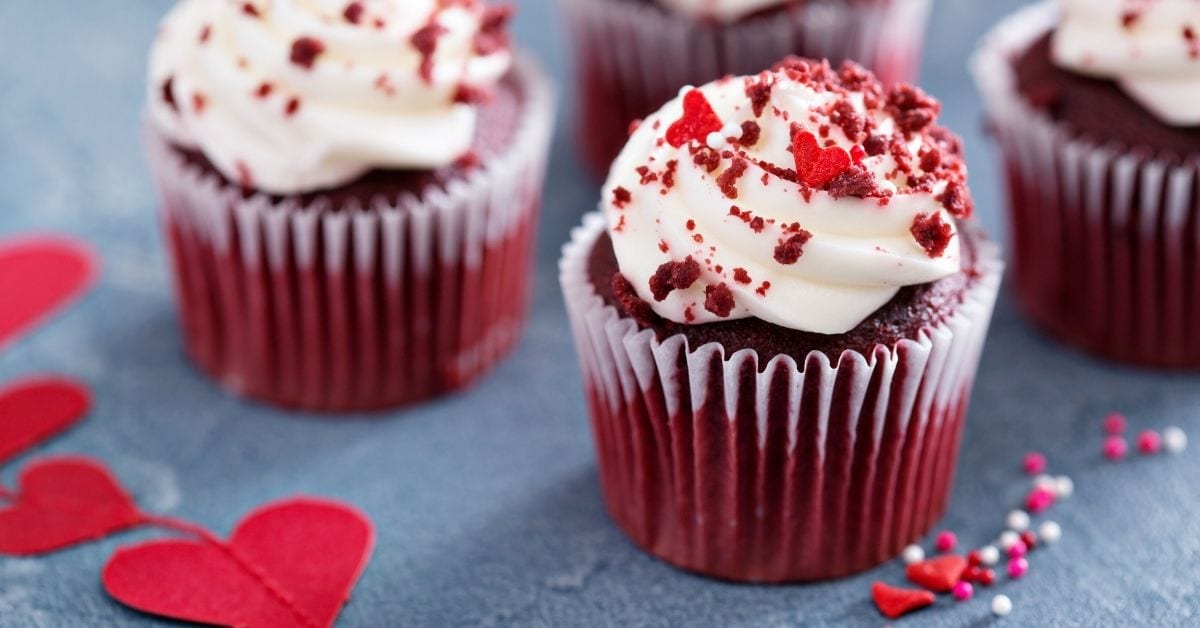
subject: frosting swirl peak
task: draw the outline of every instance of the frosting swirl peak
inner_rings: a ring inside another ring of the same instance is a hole
[[[659,316],[680,323],[705,323],[753,316],[795,330],[831,334],[848,332],[892,298],[902,286],[928,283],[959,271],[960,257],[955,218],[968,216],[972,207],[958,138],[934,124],[941,105],[914,87],[901,85],[887,90],[867,71],[851,63],[834,72],[827,63],[791,58],[758,76],[724,78],[699,88],[689,88],[639,125],[611,170],[602,199],[621,273]]]
[[[499,81],[512,63],[505,32],[507,9],[485,7],[481,0],[440,1],[436,0],[183,0],[165,17],[151,55],[148,106],[151,122],[172,141],[184,147],[199,149],[227,178],[249,188],[280,194],[302,193],[344,184],[375,168],[432,169],[450,164],[468,152],[475,134],[476,103]]]

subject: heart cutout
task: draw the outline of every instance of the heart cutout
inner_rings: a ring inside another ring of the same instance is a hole
[[[0,463],[66,429],[78,421],[90,409],[91,399],[89,390],[77,383],[57,378],[38,378],[26,380],[10,386],[0,392]]]
[[[800,181],[813,188],[821,188],[851,167],[852,161],[848,151],[836,146],[821,148],[814,134],[794,127],[792,151],[795,160],[797,173]]]
[[[883,615],[891,619],[895,619],[915,610],[932,605],[935,601],[935,596],[928,591],[915,589],[907,589],[890,586],[882,582],[875,582],[872,586],[872,597],[877,607]]]
[[[123,604],[148,613],[181,620],[224,625],[275,626],[331,626],[369,560],[375,534],[369,520],[359,512],[342,504],[308,499],[297,499],[268,505],[252,513],[237,526],[228,543],[207,535],[200,541],[154,541],[118,550],[105,567],[102,578],[107,592]]]
[[[683,116],[669,127],[666,134],[666,140],[672,146],[678,148],[692,140],[705,141],[710,133],[719,132],[723,126],[721,121],[702,92],[696,89],[692,89],[686,93],[683,99]]]
[[[0,555],[23,556],[41,554],[105,536],[113,532],[139,524],[143,518],[131,498],[103,467],[87,458],[64,457],[41,460],[27,467],[20,476],[19,489],[12,502],[0,510]]]
[[[915,584],[937,592],[949,592],[961,578],[968,565],[968,561],[961,556],[949,554],[908,565],[906,574],[908,579]]]
[[[81,293],[92,281],[96,264],[91,254],[81,245],[65,239],[38,237],[6,242],[0,245],[0,349],[27,330],[65,305]]]

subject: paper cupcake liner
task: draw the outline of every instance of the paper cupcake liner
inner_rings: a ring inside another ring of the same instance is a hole
[[[302,206],[295,198],[276,202],[261,194],[245,198],[236,186],[225,184],[187,164],[148,124],[147,144],[174,273],[176,292],[187,352],[203,370],[233,392],[291,407],[316,410],[373,410],[420,400],[469,385],[513,348],[525,317],[539,204],[553,113],[551,90],[538,69],[522,61],[515,71],[524,102],[511,145],[460,180],[391,201],[378,197],[366,206],[335,207],[324,197]]]
[[[682,334],[661,341],[598,297],[587,275],[588,256],[605,224],[600,214],[589,214],[564,250],[560,272],[591,413],[602,487],[609,512],[623,530],[644,550],[683,569],[730,580],[764,582],[806,581],[840,577],[880,564],[929,530],[945,511],[972,385],[1002,273],[996,246],[982,246],[982,275],[946,322],[891,347],[879,346],[870,356],[846,351],[835,365],[820,351],[803,356],[800,364],[786,355],[764,361],[751,349],[729,355],[716,343],[692,349]]]
[[[574,42],[579,94],[579,116],[576,122],[581,150],[593,171],[602,178],[627,139],[630,123],[655,111],[686,85],[700,85],[728,74],[753,74],[768,68],[789,54],[830,59],[834,64],[850,58],[873,68],[884,82],[913,80],[917,74],[931,0],[885,0],[869,3],[821,0],[803,2],[730,25],[705,25],[642,0],[560,0]]]
[[[1054,25],[1057,13],[1052,5],[1042,4],[1021,11],[1001,23],[987,36],[973,60],[973,70],[1004,158],[1009,193],[1012,254],[1016,291],[1023,308],[1036,323],[1060,339],[1101,356],[1139,365],[1170,368],[1200,368],[1200,330],[1193,323],[1200,315],[1200,195],[1197,156],[1181,161],[1154,156],[1153,151],[1092,143],[1028,105],[1017,89],[1012,60]]]

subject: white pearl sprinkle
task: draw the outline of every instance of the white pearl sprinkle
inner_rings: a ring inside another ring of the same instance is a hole
[[[1176,454],[1186,450],[1188,438],[1186,434],[1181,428],[1172,426],[1163,430],[1162,434],[1162,438],[1164,449],[1169,453]]]
[[[913,544],[904,548],[902,555],[903,561],[907,564],[913,564],[921,562],[925,559],[925,552],[920,546]]]
[[[1061,539],[1062,534],[1062,530],[1060,525],[1053,521],[1045,521],[1038,526],[1038,536],[1040,541],[1051,545]]]
[[[1024,510],[1013,510],[1006,516],[1006,525],[1009,529],[1019,532],[1027,530],[1031,524],[1030,517]]]
[[[1036,489],[1040,489],[1052,491],[1056,491],[1056,482],[1054,477],[1047,474],[1040,474],[1035,477],[1033,481],[1033,487]]]
[[[988,545],[980,548],[979,553],[981,563],[989,567],[994,566],[999,562],[1000,555],[998,549],[993,545]]]
[[[991,607],[992,613],[999,617],[1003,617],[1009,615],[1013,608],[1013,604],[1011,600],[1007,595],[999,594],[992,599]]]
[[[1055,491],[1059,499],[1065,499],[1070,497],[1073,493],[1074,489],[1074,485],[1073,480],[1069,477],[1064,475],[1062,476],[1058,476],[1055,480]]]
[[[741,126],[732,122],[725,125],[720,132],[723,137],[740,137],[742,133]]]
[[[726,143],[725,137],[719,132],[711,132],[706,137],[706,145],[713,150],[718,150],[725,147]]]
[[[1018,533],[1012,530],[1007,530],[1001,534],[998,540],[998,543],[1001,549],[1007,551],[1013,547],[1016,543],[1020,542],[1020,537]]]
[[[696,88],[691,85],[684,85],[679,91],[678,96],[682,97],[694,89]]]

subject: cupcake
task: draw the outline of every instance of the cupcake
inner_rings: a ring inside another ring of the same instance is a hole
[[[453,3],[388,1],[338,2],[183,0],[165,17],[152,50],[144,133],[173,269],[187,352],[204,371],[236,393],[290,407],[320,410],[371,410],[416,401],[468,385],[493,366],[515,344],[525,313],[532,247],[552,114],[550,92],[537,68],[511,52],[505,29],[509,12],[471,0]]]
[[[908,84],[887,88],[854,63],[833,71],[828,63],[792,58],[759,75],[725,78],[685,92],[636,127],[603,188],[600,213],[589,214],[564,250],[560,271],[591,414],[603,492],[609,511],[621,528],[644,550],[684,569],[729,580],[766,582],[818,580],[843,576],[879,564],[928,531],[946,507],[970,393],[1002,272],[996,248],[967,220],[973,209],[959,139],[935,123],[940,103]]]
[[[1197,165],[1200,161],[1200,4],[1192,0],[1127,1],[1113,0],[1066,0],[1032,6],[1006,19],[985,38],[972,64],[1004,161],[1009,193],[1015,287],[1024,311],[1054,337],[1093,353],[1132,364],[1164,368],[1200,368],[1200,334],[1191,323],[1200,311],[1200,192],[1197,188]]]
[[[575,50],[579,93],[578,142],[587,164],[601,179],[624,144],[630,123],[654,111],[686,86],[702,84],[728,74],[752,74],[791,54],[830,59],[837,63],[850,59],[866,65],[886,82],[911,81],[916,77],[931,0],[561,0]]]

